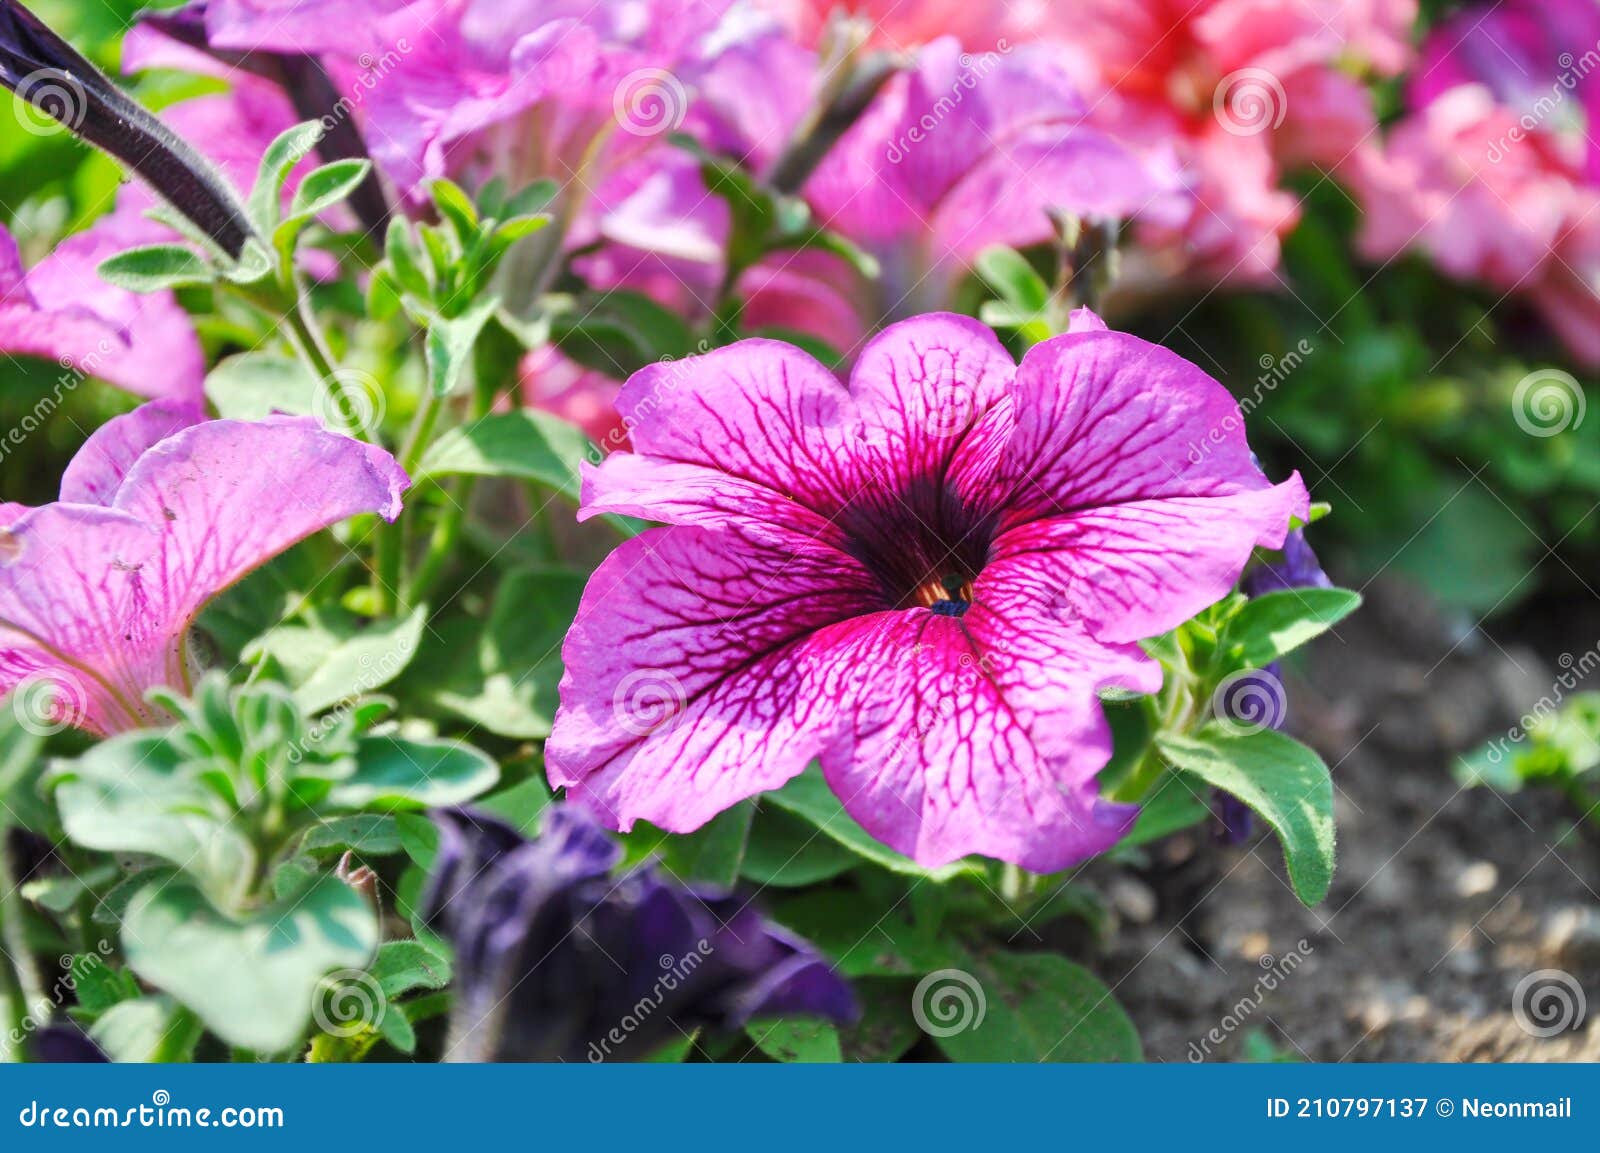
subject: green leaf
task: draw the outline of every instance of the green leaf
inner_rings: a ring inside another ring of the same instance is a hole
[[[452,964],[443,946],[420,940],[387,941],[379,948],[378,955],[368,970],[376,980],[384,996],[391,1001],[418,989],[436,990],[445,988],[452,979]]]
[[[185,286],[210,284],[217,278],[214,270],[192,251],[179,245],[154,245],[130,249],[111,257],[100,264],[98,270],[100,277],[111,285],[135,293],[146,294]]]
[[[952,1062],[1134,1062],[1142,1060],[1142,1048],[1134,1025],[1108,988],[1088,970],[1055,954],[1017,954],[999,952],[971,959],[967,967],[928,975],[913,993],[917,1021]]]
[[[1173,766],[1237,797],[1263,818],[1274,831],[1282,845],[1294,891],[1307,906],[1314,905],[1326,895],[1334,871],[1335,839],[1332,783],[1328,768],[1315,752],[1291,738],[1270,729],[1236,736],[1210,725],[1195,737],[1159,736],[1157,746]]]
[[[649,364],[688,356],[694,349],[694,338],[686,322],[677,314],[640,293],[617,291],[595,296],[584,296],[575,301],[572,308],[555,317],[554,334],[557,346],[566,357],[616,379],[622,379]]]
[[[475,807],[500,817],[529,837],[536,837],[543,812],[553,802],[553,792],[541,774],[533,776],[515,785],[487,796],[475,802]]]
[[[239,898],[255,868],[255,850],[233,820],[232,807],[195,774],[181,771],[180,755],[162,732],[132,732],[102,741],[76,760],[63,763],[48,775],[67,835],[80,846],[110,852],[147,854],[172,863],[200,881],[218,901],[229,905]]]
[[[292,251],[293,242],[300,232],[318,216],[348,198],[366,180],[372,169],[371,161],[362,159],[344,159],[322,166],[308,173],[297,188],[288,214],[273,232],[273,244],[282,252]]]
[[[349,851],[368,856],[383,856],[401,852],[402,845],[394,817],[389,815],[360,814],[326,820],[308,831],[300,846],[301,851],[310,854],[324,854]]]
[[[410,224],[404,217],[396,216],[390,220],[385,239],[385,253],[389,267],[402,291],[425,300],[431,296],[432,283],[416,252]]]
[[[837,876],[861,865],[862,858],[846,846],[823,834],[812,823],[770,804],[760,811],[748,842],[741,870],[742,876],[761,885],[777,887],[806,887]]]
[[[95,1017],[101,1016],[120,1003],[136,999],[141,995],[138,984],[132,973],[113,965],[102,955],[93,952],[73,956],[71,970],[78,1009]]]
[[[418,606],[407,617],[376,620],[340,641],[326,653],[312,674],[295,688],[294,697],[307,714],[315,714],[338,704],[372,692],[394,680],[405,669],[417,652],[428,616],[427,606]]]
[[[201,1023],[169,996],[151,995],[119,1003],[100,1016],[89,1031],[89,1036],[113,1061],[123,1063],[170,1063],[190,1060],[202,1033]]]
[[[1130,849],[1156,840],[1206,820],[1210,815],[1209,807],[1188,781],[1174,773],[1163,773],[1162,778],[1149,795],[1140,801],[1140,811],[1133,827],[1125,838],[1114,847],[1118,850]]]
[[[1226,625],[1220,643],[1221,648],[1232,655],[1240,667],[1259,668],[1294,650],[1332,627],[1357,609],[1363,600],[1357,592],[1334,588],[1306,588],[1270,592],[1250,599]]]
[[[263,1053],[282,1052],[301,1042],[310,1024],[314,1001],[324,977],[334,970],[363,969],[378,946],[379,928],[375,913],[364,897],[335,877],[326,875],[292,900],[272,903],[239,920],[217,911],[199,890],[181,881],[147,886],[130,903],[123,931],[123,946],[133,972],[193,1009],[211,1030],[228,1043]]]
[[[561,645],[576,615],[586,579],[582,573],[540,568],[517,569],[503,578],[477,647],[432,695],[436,704],[501,736],[524,740],[548,737],[559,700],[559,684],[562,674]]]
[[[457,232],[458,238],[465,244],[478,232],[480,224],[479,215],[469,196],[453,181],[441,178],[433,181],[430,187],[431,196],[441,218],[450,221]]]
[[[839,1033],[844,1059],[861,1062],[893,1062],[898,1060],[923,1037],[911,1012],[915,982],[908,979],[869,978],[851,982],[861,1009],[861,1019],[853,1025],[839,1029]]]
[[[315,410],[318,383],[301,362],[293,358],[266,352],[246,352],[222,359],[206,376],[205,393],[222,418],[257,421],[277,412],[295,415],[311,415]]]
[[[838,1031],[827,1021],[804,1019],[768,1019],[751,1021],[746,1027],[746,1033],[762,1052],[777,1061],[788,1063],[838,1063],[843,1059]]]
[[[755,810],[754,801],[744,801],[726,810],[692,833],[665,836],[658,849],[658,854],[664,866],[680,880],[707,884],[730,890],[738,879]]]
[[[479,300],[460,315],[452,318],[438,317],[429,325],[425,345],[429,384],[434,396],[443,397],[451,394],[460,384],[469,365],[474,346],[499,304],[498,298],[491,296]]]
[[[866,860],[897,873],[943,881],[964,874],[981,874],[981,867],[969,861],[958,862],[932,870],[925,869],[876,840],[848,815],[825,781],[819,768],[814,764],[779,790],[764,794],[764,803],[770,803],[805,818],[827,836],[850,849]]]
[[[814,889],[779,899],[768,899],[774,916],[782,923],[809,940],[833,960],[843,976],[913,976],[956,965],[961,959],[960,949],[932,923],[915,921],[905,901],[897,905],[860,892]]]
[[[448,740],[416,740],[393,736],[371,736],[363,738],[358,746],[356,770],[352,775],[334,783],[326,801],[331,807],[349,809],[413,809],[458,804],[474,798],[494,785],[499,775],[498,765],[486,754],[463,742]]]
[[[429,447],[417,468],[416,483],[450,475],[467,475],[512,477],[541,484],[576,504],[580,494],[579,463],[595,457],[596,449],[580,429],[549,414],[525,408],[511,412],[494,414],[443,433]]]
[[[1014,249],[1002,246],[992,246],[981,251],[975,260],[974,269],[997,296],[1022,314],[1033,315],[1045,309],[1050,299],[1050,287],[1026,259]]]
[[[247,210],[262,236],[272,236],[278,225],[282,191],[293,169],[316,149],[323,136],[321,124],[316,121],[308,121],[290,127],[275,138],[262,155],[256,180],[248,199]]]

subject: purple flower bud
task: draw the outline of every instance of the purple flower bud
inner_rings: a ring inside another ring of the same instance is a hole
[[[1295,529],[1288,534],[1282,549],[1282,559],[1276,563],[1259,566],[1247,573],[1242,582],[1243,591],[1249,596],[1259,596],[1268,592],[1299,588],[1330,588],[1332,583],[1320,566],[1318,559],[1306,540],[1303,529]]]
[[[62,1023],[43,1027],[33,1034],[29,1048],[33,1060],[42,1063],[106,1063],[110,1060],[101,1049],[76,1025]]]
[[[217,171],[146,109],[122,92],[110,79],[15,0],[0,0],[0,82],[84,141],[112,155],[236,259],[253,231],[237,198]]]
[[[441,842],[422,907],[429,923],[452,941],[456,949],[458,990],[447,1059],[508,1061],[637,1059],[697,1028],[734,1029],[757,1015],[810,1014],[842,1022],[854,1018],[855,1004],[848,987],[807,943],[763,918],[739,898],[695,890],[669,880],[648,865],[619,876],[610,874],[622,852],[585,811],[561,804],[546,811],[541,837],[531,842],[498,819],[477,812],[449,810],[433,814]]]

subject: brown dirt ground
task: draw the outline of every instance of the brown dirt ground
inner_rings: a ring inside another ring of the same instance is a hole
[[[1223,1038],[1206,1059],[1240,1059],[1253,1030],[1291,1057],[1323,1061],[1600,1061],[1600,823],[1583,824],[1569,801],[1545,789],[1502,795],[1483,788],[1464,789],[1450,773],[1452,755],[1500,734],[1553,685],[1561,652],[1591,648],[1600,628],[1553,629],[1544,650],[1505,639],[1539,634],[1522,622],[1476,630],[1440,615],[1408,587],[1382,583],[1369,590],[1366,609],[1317,644],[1289,677],[1292,731],[1319,749],[1333,769],[1339,839],[1338,872],[1326,902],[1308,911],[1287,887],[1281,854],[1269,834],[1240,847],[1220,846],[1206,833],[1180,835],[1157,846],[1149,869],[1107,871],[1094,877],[1119,921],[1092,962],[1138,1023],[1149,1060],[1189,1061],[1214,1027]],[[1543,1038],[1523,1029],[1513,1011],[1513,992],[1526,975],[1540,969],[1561,969],[1582,987],[1589,1012],[1573,1027]],[[1298,966],[1267,992],[1257,984],[1305,939]],[[1243,1001],[1243,1018],[1231,1029],[1223,1021]]]

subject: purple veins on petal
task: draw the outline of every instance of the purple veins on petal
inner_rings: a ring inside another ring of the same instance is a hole
[[[1108,688],[1155,692],[1162,672],[1134,641],[1171,629],[1232,590],[1255,547],[1277,548],[1308,500],[1298,476],[1274,487],[1252,462],[1229,394],[1197,368],[1163,349],[1093,327],[1037,345],[1018,367],[986,328],[967,318],[933,314],[890,327],[861,354],[847,386],[792,346],[756,340],[634,375],[618,401],[636,447],[585,471],[582,516],[621,512],[663,523],[620,548],[592,578],[565,646],[560,708],[546,753],[552,781],[616,828],[641,820],[687,832],[741,799],[782,785],[815,759],[850,815],[878,839],[930,867],[976,852],[1048,872],[1102,851],[1126,833],[1134,810],[1101,800],[1094,779],[1111,754],[1111,735],[1097,695]],[[625,689],[643,677],[671,678],[672,716],[636,724]]]

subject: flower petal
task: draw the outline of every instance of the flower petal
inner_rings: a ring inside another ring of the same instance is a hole
[[[636,453],[611,455],[598,468],[584,468],[582,519],[611,511],[675,524],[732,527],[772,542],[818,540],[842,544],[842,534],[827,521],[847,499],[845,449],[855,410],[847,390],[818,362],[790,344],[768,340],[751,340],[701,356],[649,366],[629,378],[616,403]]]
[[[323,430],[312,418],[279,418],[255,423],[221,420],[194,425],[154,446],[128,471],[114,506],[164,529],[159,595],[165,618],[181,627],[205,601],[275,555],[314,532],[359,513],[378,513],[390,521],[400,512],[400,496],[410,481],[390,456],[381,449]]]
[[[565,786],[612,825],[626,829],[641,818],[672,831],[690,831],[741,799],[780,786],[814,758],[835,724],[831,702],[810,692],[805,673],[815,630],[878,606],[877,588],[866,571],[828,548],[778,549],[702,529],[676,527],[650,531],[620,547],[593,575],[563,649],[562,702],[545,752],[552,785]]]
[[[1040,575],[1049,577],[1102,640],[1125,641],[1152,636],[1173,627],[1229,592],[1255,546],[1281,546],[1292,516],[1306,517],[1308,499],[1298,474],[1274,488],[1251,459],[1239,406],[1222,386],[1173,353],[1121,333],[1087,332],[1049,340],[1030,351],[1016,377],[1016,430],[998,485],[1011,493],[991,555],[996,559],[1028,555]]]
[[[198,403],[180,400],[155,401],[109,421],[92,434],[64,470],[60,499],[65,502],[110,506],[128,471],[144,452],[180,430],[205,420],[205,413]]]
[[[834,689],[851,715],[851,726],[821,754],[823,772],[848,811],[868,832],[927,867],[937,866],[979,852],[1042,872],[1063,869],[1107,848],[1125,833],[1134,811],[1100,801],[1094,779],[1111,755],[1111,735],[1095,690],[1114,685],[1146,693],[1160,688],[1160,668],[1133,645],[1103,645],[1039,594],[1028,565],[1000,565],[984,570],[972,605],[962,617],[943,617],[923,610],[886,614],[828,630],[855,634],[833,648]],[[850,675],[865,667],[872,676]]]

